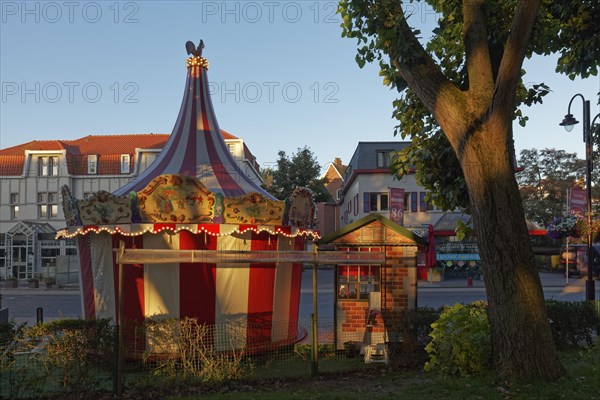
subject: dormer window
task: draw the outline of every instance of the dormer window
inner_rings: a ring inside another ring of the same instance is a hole
[[[97,174],[97,166],[98,156],[96,155],[88,155],[87,158],[87,174],[89,174],[93,175]]]
[[[47,157],[46,155],[42,157],[38,157],[38,176],[58,176],[58,157],[54,156]]]
[[[130,167],[130,155],[128,154],[122,154],[120,157],[120,173],[123,174],[129,174],[131,170]]]
[[[383,151],[377,151],[377,168],[389,168],[391,164],[391,151],[387,150]]]

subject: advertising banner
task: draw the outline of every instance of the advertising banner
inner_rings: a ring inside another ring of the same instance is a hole
[[[404,208],[404,189],[398,188],[390,188],[390,220],[403,226]]]
[[[587,204],[586,199],[586,190],[579,188],[571,188],[569,194],[569,210],[571,214],[577,215],[584,216],[586,212],[586,208]]]

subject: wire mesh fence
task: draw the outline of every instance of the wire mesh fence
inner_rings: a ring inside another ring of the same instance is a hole
[[[362,343],[345,336],[343,332],[334,332],[335,327],[332,319],[319,319],[318,336],[312,340],[310,327],[287,322],[247,324],[205,325],[192,318],[155,320],[149,319],[136,323],[130,320],[122,326],[122,358],[117,357],[118,332],[110,320],[60,320],[29,327],[20,327],[8,323],[0,338],[0,398],[25,398],[60,393],[88,392],[92,387],[101,390],[116,390],[118,382],[126,387],[132,385],[160,385],[164,383],[194,383],[305,377],[315,374],[317,368],[320,373],[351,371],[388,363],[388,344]]]

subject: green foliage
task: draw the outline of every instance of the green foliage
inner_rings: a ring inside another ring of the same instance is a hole
[[[36,325],[25,330],[25,337],[32,345],[36,345],[41,351],[37,361],[51,382],[65,391],[72,392],[85,392],[91,387],[97,387],[100,383],[102,378],[107,379],[107,375],[101,375],[100,370],[108,371],[111,367],[113,359],[112,352],[114,345],[114,329],[110,319],[96,319],[92,320],[72,319],[64,319]]]
[[[569,153],[563,150],[549,149],[538,150],[534,149],[526,149],[521,151],[518,166],[524,169],[516,175],[527,219],[537,223],[544,227],[548,226],[554,217],[563,214],[566,201],[567,189],[577,184],[577,178],[584,176],[585,162],[577,158],[576,153]]]
[[[491,348],[490,341],[490,327],[487,315],[487,303],[479,301],[468,305],[457,304],[443,309],[438,320],[431,324],[432,330],[430,334],[431,340],[424,349],[430,354],[430,360],[425,366],[425,371],[438,371],[448,375],[465,376],[482,373],[490,367]],[[575,302],[567,302],[552,300],[547,300],[546,305],[554,343],[560,349],[592,347],[596,333],[600,331],[600,305],[585,301]]]
[[[448,375],[466,376],[481,373],[489,369],[491,356],[490,326],[487,313],[487,303],[479,301],[468,305],[459,304],[443,309],[439,319],[432,324],[431,341],[425,348],[431,358],[425,365],[425,371],[438,371]]]
[[[464,240],[466,237],[470,236],[473,232],[473,231],[472,227],[466,224],[465,223],[465,222],[461,220],[457,220],[456,222],[456,226],[455,230],[456,234],[456,238],[460,241]]]
[[[28,397],[36,397],[44,393],[57,391],[65,393],[82,394],[108,381],[110,377],[108,370],[112,364],[112,355],[114,331],[109,319],[99,319],[97,320],[59,320],[31,327],[10,325],[7,330],[8,336],[4,338],[11,341],[4,347],[0,346],[0,381],[6,385],[3,392],[11,398]]]
[[[326,179],[319,179],[321,167],[313,153],[307,146],[301,148],[289,158],[283,150],[278,152],[279,157],[276,169],[267,168],[263,170],[264,189],[280,200],[283,200],[290,197],[294,190],[298,187],[306,187],[312,190],[315,195],[316,202],[326,202],[332,198],[325,187]]]
[[[586,301],[574,302],[567,302],[552,300],[546,302],[550,325],[555,345],[559,348],[563,349],[568,348],[580,348],[586,346],[591,346],[593,342],[594,334],[600,332],[600,304],[596,305],[594,303]]]

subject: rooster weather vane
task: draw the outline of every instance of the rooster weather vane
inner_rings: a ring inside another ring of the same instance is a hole
[[[196,48],[195,44],[191,41],[187,41],[185,45],[186,46],[187,54],[189,55],[193,55],[198,57],[202,57],[202,51],[205,46],[203,40],[200,40],[198,47]]]

